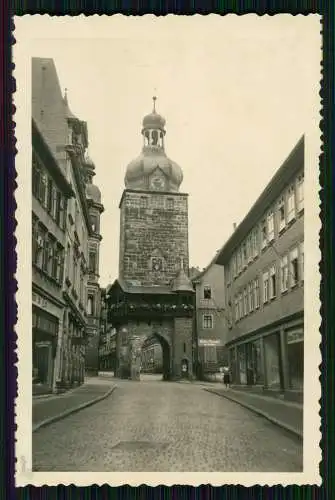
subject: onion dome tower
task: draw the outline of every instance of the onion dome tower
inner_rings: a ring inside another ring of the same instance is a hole
[[[167,157],[164,146],[164,141],[166,133],[165,128],[165,120],[156,110],[156,97],[153,97],[153,108],[152,112],[143,118],[142,126],[143,146],[141,154],[127,165],[125,180],[125,186],[129,189],[141,190],[145,189],[162,190],[172,192],[178,192],[183,178],[182,168],[176,163]],[[154,176],[152,175],[158,168],[163,175]]]

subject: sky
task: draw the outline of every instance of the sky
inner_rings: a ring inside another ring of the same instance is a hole
[[[190,266],[205,267],[232,233],[234,223],[240,223],[257,198],[298,141],[312,120],[316,94],[319,90],[320,58],[320,19],[316,16],[238,16],[203,16],[154,18],[150,16],[135,18],[121,16],[69,19],[67,24],[60,19],[43,16],[43,30],[40,25],[30,49],[32,57],[53,57],[62,89],[67,89],[70,108],[78,118],[87,122],[89,138],[89,153],[96,166],[95,182],[100,188],[105,209],[101,222],[100,282],[103,287],[117,278],[119,242],[119,203],[124,187],[124,177],[128,163],[140,154],[142,145],[141,124],[144,115],[152,111],[152,96],[157,95],[156,109],[166,120],[165,150],[168,156],[182,167],[185,176],[179,191],[189,193],[189,242]]]

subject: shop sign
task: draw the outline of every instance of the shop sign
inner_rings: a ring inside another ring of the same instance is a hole
[[[48,306],[48,302],[46,299],[34,292],[32,294],[32,302],[36,305],[43,308],[47,308]]]
[[[287,334],[287,343],[289,344],[293,343],[302,342],[304,339],[304,334],[303,330],[296,330],[292,331],[288,331]]]
[[[45,347],[49,347],[51,343],[46,341],[40,341],[35,343],[35,347],[40,348]]]
[[[220,345],[221,343],[222,342],[218,339],[199,339],[198,341],[199,345],[207,346],[211,346]]]

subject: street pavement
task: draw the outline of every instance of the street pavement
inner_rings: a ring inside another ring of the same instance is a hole
[[[207,392],[199,385],[165,382],[156,377],[144,376],[141,382],[114,379],[118,386],[111,396],[98,403],[39,430],[33,434],[33,471],[94,471],[98,472],[117,471],[152,472],[156,471],[249,472],[302,472],[302,443],[265,419],[229,400]]]

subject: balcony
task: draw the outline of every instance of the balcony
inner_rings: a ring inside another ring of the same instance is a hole
[[[144,318],[178,317],[178,316],[185,317],[192,317],[194,312],[194,306],[189,304],[151,304],[121,303],[116,304],[111,304],[108,311],[108,320],[112,322],[113,319],[128,317]]]

